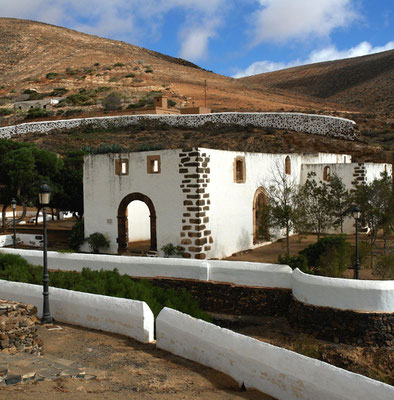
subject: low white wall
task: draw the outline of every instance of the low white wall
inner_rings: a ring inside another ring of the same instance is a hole
[[[291,289],[291,281],[292,269],[286,265],[258,263],[246,262],[222,261],[210,260],[206,262],[210,265],[209,276],[209,280],[220,282],[229,282],[240,285]]]
[[[23,244],[35,247],[42,247],[43,241],[43,236],[38,234],[23,234],[17,233],[16,235],[17,243],[19,244]],[[0,247],[8,246],[13,244],[13,238],[12,240],[13,235],[4,235],[0,236]]]
[[[228,282],[240,285],[291,289],[291,277],[292,271],[289,266],[283,265],[243,262],[220,261],[210,260],[204,261],[179,258],[164,258],[132,257],[74,253],[61,253],[49,251],[48,256],[48,265],[50,269],[55,269],[81,271],[85,267],[95,270],[112,270],[117,267],[119,273],[137,277],[165,277],[189,279],[204,281]],[[11,254],[19,254],[30,263],[36,265],[42,265],[43,259],[42,251],[7,248],[0,251]]]
[[[112,270],[117,267],[119,273],[137,277],[170,277],[188,279],[194,279],[204,281],[208,280],[208,266],[206,262],[202,262],[198,260],[193,260],[169,258],[133,257],[92,254],[70,253],[61,253],[50,251],[48,254],[48,265],[49,269],[55,269],[80,271],[85,267],[95,270]],[[1,252],[20,255],[33,265],[42,265],[42,251],[15,249],[8,248],[6,249],[1,249]]]
[[[297,269],[292,272],[292,284],[293,296],[300,301],[311,305],[328,307],[345,310],[349,310],[369,312],[394,312],[394,281],[351,280],[351,279],[331,278],[306,274]]]
[[[94,329],[125,335],[135,339],[143,343],[148,343],[154,340],[154,316],[148,305],[144,302],[120,298],[92,294],[50,287],[50,294],[49,298],[51,315],[57,321]],[[43,304],[42,286],[23,283],[0,280],[0,298],[35,305],[38,310],[38,316],[42,317],[42,302]]]
[[[156,329],[157,347],[215,369],[231,376],[240,384],[244,383],[246,388],[255,388],[278,399],[327,400],[346,400],[363,399],[386,400],[394,398],[394,388],[388,385],[371,379],[333,366],[315,359],[309,358],[285,349],[277,347],[194,318],[171,309],[165,307],[160,313],[156,321]]]

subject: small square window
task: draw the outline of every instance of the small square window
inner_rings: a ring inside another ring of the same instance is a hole
[[[151,156],[147,156],[147,173],[150,174],[159,174],[161,171],[161,160],[159,155],[155,155]]]
[[[129,160],[127,159],[116,159],[115,162],[115,174],[118,175],[128,175],[129,173]]]

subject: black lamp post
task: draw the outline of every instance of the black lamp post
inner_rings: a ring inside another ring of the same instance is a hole
[[[47,262],[47,236],[46,213],[46,206],[49,204],[51,191],[50,187],[45,183],[39,188],[39,202],[43,207],[43,233],[44,238],[43,243],[43,265],[44,269],[43,274],[43,306],[42,323],[47,324],[52,322],[52,318],[50,314],[49,301],[49,278]]]
[[[13,213],[13,229],[14,233],[13,238],[13,245],[16,250],[16,229],[15,212],[17,203],[15,199],[13,198],[11,201],[11,205]]]
[[[361,213],[359,207],[356,205],[355,205],[352,211],[353,218],[355,219],[356,233],[356,255],[354,267],[354,279],[359,279],[359,274],[358,276],[359,270],[359,263],[358,244],[358,222]]]

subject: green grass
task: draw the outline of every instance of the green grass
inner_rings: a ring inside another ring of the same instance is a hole
[[[94,271],[87,268],[83,268],[82,272],[78,273],[73,271],[49,271],[50,285],[54,287],[89,293],[144,301],[148,304],[155,316],[157,316],[163,307],[168,307],[190,315],[194,317],[210,321],[210,317],[200,309],[198,302],[185,290],[179,292],[172,289],[164,289],[153,285],[151,281],[145,279],[138,281],[134,281],[126,274],[121,275],[115,268],[113,271]],[[42,285],[43,268],[40,266],[34,266],[29,263],[19,255],[5,254],[0,254],[0,279],[4,280]]]

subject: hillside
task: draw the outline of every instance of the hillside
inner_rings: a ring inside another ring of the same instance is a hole
[[[160,91],[169,95],[179,107],[195,102],[195,105],[204,105],[204,81],[207,81],[207,105],[216,110],[254,110],[299,109],[312,106],[321,107],[319,101],[311,102],[302,96],[295,98],[248,88],[243,82],[204,70],[187,61],[168,56],[123,42],[106,39],[47,24],[24,20],[0,18],[0,35],[3,39],[0,43],[0,98],[12,100],[21,96],[26,89],[35,90],[40,93],[53,93],[54,89],[66,89],[66,95],[77,93],[82,89],[100,91],[116,90],[124,95],[125,104],[136,102],[148,93]],[[99,103],[100,95],[87,104],[77,104],[91,109]]]
[[[348,107],[364,110],[372,110],[383,113],[392,113],[394,109],[394,50],[360,57],[313,64],[247,77],[240,79],[249,86],[263,91],[268,88],[281,90],[288,93],[299,94],[325,100]]]

